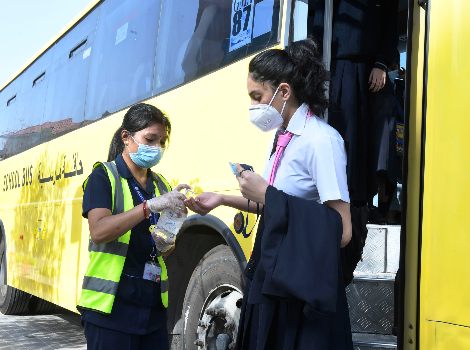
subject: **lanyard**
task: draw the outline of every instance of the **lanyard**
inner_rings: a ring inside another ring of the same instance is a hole
[[[284,151],[291,139],[292,139],[293,135],[291,132],[287,131],[287,132],[278,135],[276,145],[276,149],[275,158],[273,163],[269,180],[269,185],[273,185],[280,162],[282,156]]]
[[[288,131],[282,132],[281,129],[278,129],[273,145],[273,150],[271,156],[275,153],[275,158],[273,162],[269,179],[269,185],[273,185],[280,163],[283,154],[286,148],[294,135],[292,132]],[[308,108],[306,112],[305,120],[304,129],[307,122],[307,120],[313,116],[313,113]]]
[[[130,179],[131,184],[140,200],[143,203],[145,200],[144,196],[140,190],[138,185],[135,179],[131,178],[133,179]],[[155,243],[152,238],[150,234],[149,237],[152,247],[151,257],[153,261],[156,256],[156,252],[157,252]],[[156,225],[159,218],[159,214],[151,212],[150,215],[150,221],[152,225]],[[156,197],[154,193],[152,197]]]

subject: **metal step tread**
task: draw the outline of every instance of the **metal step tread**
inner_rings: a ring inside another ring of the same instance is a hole
[[[356,349],[397,349],[397,337],[393,335],[387,335],[364,333],[353,333],[352,336],[354,347]]]
[[[395,282],[396,274],[394,273],[366,273],[354,272],[354,274],[353,281],[374,282],[388,281],[389,282]]]

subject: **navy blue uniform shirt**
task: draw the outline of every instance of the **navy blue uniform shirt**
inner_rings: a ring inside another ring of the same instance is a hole
[[[148,334],[166,326],[166,310],[161,301],[160,284],[142,279],[145,263],[150,260],[150,256],[152,252],[152,240],[149,232],[150,220],[146,219],[131,229],[131,237],[123,271],[111,314],[107,315],[89,310],[80,310],[82,314],[82,320],[106,328],[133,334]],[[83,198],[82,215],[87,218],[89,210],[97,208],[107,208],[112,211],[112,200],[111,185],[105,170],[101,167],[97,167],[89,177]],[[134,178],[122,157],[122,155],[118,155],[115,160],[120,177],[130,180]],[[153,197],[154,185],[150,176],[148,176],[146,188],[142,188],[135,179],[144,198],[149,199]],[[140,205],[141,201],[134,188],[129,184],[133,200],[134,206]]]

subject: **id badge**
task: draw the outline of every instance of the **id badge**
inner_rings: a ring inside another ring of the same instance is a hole
[[[145,264],[143,279],[158,283],[159,281],[160,283],[161,275],[161,267],[153,261],[150,261]]]

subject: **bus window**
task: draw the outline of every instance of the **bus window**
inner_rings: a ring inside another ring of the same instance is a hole
[[[182,62],[182,68],[185,74],[185,80],[190,80],[199,74],[203,74],[212,70],[220,65],[228,49],[228,45],[230,34],[230,18],[231,6],[230,2],[226,1],[221,2],[216,0],[200,0],[194,30],[186,48]]]
[[[41,125],[44,109],[46,93],[49,81],[49,70],[54,49],[53,46],[41,56],[1,93],[9,95],[8,89],[18,86],[20,91],[17,92],[17,101],[6,108],[6,127],[5,131],[0,129],[0,134],[4,142],[2,154],[4,158],[20,153],[28,149],[41,143],[41,135],[42,129]]]
[[[82,126],[84,122],[85,104],[86,92],[88,76],[92,54],[94,34],[98,17],[96,9],[90,14],[68,33],[55,45],[53,61],[51,67],[48,72],[48,85],[44,115],[42,119],[42,134],[43,142],[47,141]]]
[[[159,93],[186,82],[202,76],[243,57],[278,42],[279,8],[279,0],[202,0],[191,2],[180,0],[164,1],[157,43],[155,93]]]
[[[133,0],[111,0],[103,3],[100,7],[100,13],[91,60],[91,65],[87,96],[86,110],[85,114],[87,120],[97,119],[137,101],[150,97],[151,93],[154,64],[156,33],[160,16],[161,0],[151,0],[140,2],[138,7]]]
[[[19,119],[18,111],[18,107],[21,103],[20,91],[21,83],[21,77],[20,76],[1,91],[0,98],[0,113],[1,117],[0,128],[0,160],[5,159],[15,154],[14,139],[14,134],[16,130],[14,125],[14,121]],[[12,99],[14,95],[14,101]]]

